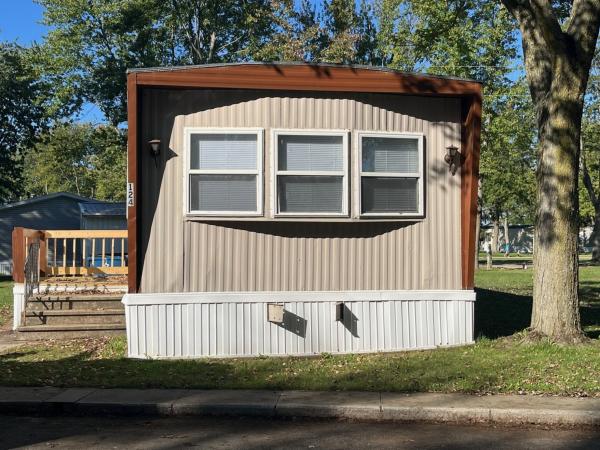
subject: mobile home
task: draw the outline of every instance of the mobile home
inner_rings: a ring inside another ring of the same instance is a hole
[[[0,276],[7,276],[12,274],[12,232],[15,227],[22,227],[36,229],[80,229],[80,205],[91,202],[95,200],[66,192],[59,192],[35,197],[0,206]]]
[[[128,352],[131,357],[206,357],[391,351],[466,344],[473,341],[475,228],[482,86],[476,81],[405,73],[377,68],[329,65],[248,63],[132,70],[128,74],[128,217],[129,293],[122,299],[126,309]]]

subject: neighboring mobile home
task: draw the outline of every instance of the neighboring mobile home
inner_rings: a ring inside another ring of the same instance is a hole
[[[0,275],[12,275],[12,232],[14,227],[20,227],[36,229],[55,229],[59,230],[70,229],[79,229],[81,220],[79,205],[83,203],[95,201],[92,199],[65,192],[59,192],[46,195],[42,195],[28,199],[0,206]]]
[[[384,69],[330,65],[238,64],[131,70],[128,75],[129,156],[128,163],[129,294],[125,296],[129,355],[133,357],[192,357],[389,351],[466,344],[473,341],[475,229],[481,105],[481,85],[475,81],[402,73]]]
[[[80,228],[83,230],[123,230],[127,228],[126,210],[126,206],[124,202],[107,202],[91,201],[93,202],[80,203]]]
[[[125,202],[90,202],[80,204],[81,224],[81,230],[127,230],[126,207]],[[111,242],[111,255],[106,254],[103,261],[101,254],[101,248],[98,248],[93,258],[94,265],[101,265],[105,266],[112,265],[121,265],[121,254],[125,257],[124,265],[127,261],[126,256],[127,249],[124,241],[115,240],[115,242]],[[93,252],[93,245],[91,240],[86,240],[86,255],[91,255]],[[86,261],[87,265],[92,265],[92,257],[89,256]],[[121,250],[125,249],[125,255]]]

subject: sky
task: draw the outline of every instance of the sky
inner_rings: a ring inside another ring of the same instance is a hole
[[[0,0],[0,40],[16,41],[20,44],[26,46],[30,45],[34,41],[40,42],[48,28],[40,23],[42,19],[43,8],[32,0]]]
[[[32,0],[0,0],[0,41],[12,41],[24,46],[28,46],[35,42],[41,43],[48,28],[41,23],[43,16],[43,8]],[[85,122],[100,123],[105,121],[104,117],[100,110],[93,104],[84,104],[81,114],[76,118],[81,122]]]

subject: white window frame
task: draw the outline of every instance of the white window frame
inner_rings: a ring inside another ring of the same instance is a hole
[[[263,216],[263,191],[264,179],[263,162],[264,132],[264,128],[216,128],[194,127],[184,127],[184,169],[183,173],[184,181],[184,193],[183,198],[185,215],[192,217],[214,217],[223,216],[250,217]],[[189,201],[190,176],[194,174],[225,175],[256,175],[257,189],[256,188],[257,198],[256,204],[258,208],[254,211],[214,211],[192,210]],[[191,136],[196,134],[242,134],[255,135],[257,138],[257,162],[256,169],[252,170],[228,169],[191,169]]]
[[[424,134],[420,133],[396,132],[386,132],[356,131],[357,156],[357,173],[356,192],[354,193],[358,202],[358,213],[360,217],[407,217],[424,218],[424,200],[425,196],[424,181]],[[363,177],[388,178],[417,178],[418,199],[417,212],[398,212],[376,213],[364,213],[362,207],[362,181]],[[363,147],[362,143],[364,137],[418,139],[418,171],[409,173],[407,172],[363,172]]]
[[[273,129],[271,133],[271,202],[271,209],[273,217],[348,217],[349,213],[349,139],[350,130],[345,129]],[[342,177],[342,211],[329,213],[325,212],[278,212],[278,176],[287,176],[331,176]],[[278,170],[278,139],[280,135],[328,136],[342,136],[343,169],[339,171],[300,171]]]

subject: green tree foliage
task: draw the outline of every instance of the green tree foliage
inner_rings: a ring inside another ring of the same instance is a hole
[[[516,55],[516,42],[513,21],[508,12],[497,3],[483,0],[380,0],[377,9],[378,20],[380,24],[379,38],[383,61],[388,66],[402,70],[419,71],[437,74],[473,78],[484,82],[484,86],[489,86],[496,90],[499,84],[506,84],[507,80],[506,76]]]
[[[297,4],[292,0],[276,0],[272,2],[273,28],[269,40],[253,55],[254,59],[262,61],[295,61],[377,65],[381,63],[378,54],[377,28],[374,9],[369,1],[362,0],[357,9],[354,1],[340,0],[327,0],[323,3],[321,12],[317,13],[314,5],[307,0]]]
[[[269,0],[249,0],[245,1],[227,0],[122,0],[118,1],[92,0],[37,0],[44,8],[44,22],[50,29],[44,44],[45,49],[40,64],[44,67],[46,77],[60,88],[57,100],[77,107],[86,102],[97,104],[110,123],[116,126],[126,120],[126,72],[127,68],[220,62],[249,60],[257,48],[263,45],[271,29],[270,13],[271,9]]]
[[[39,132],[45,128],[47,121],[45,112],[49,95],[48,86],[40,81],[31,60],[32,50],[25,49],[13,44],[0,42],[0,109],[0,204],[19,197],[21,188],[21,178],[20,173],[23,152],[34,142]]]
[[[25,187],[28,193],[35,195],[61,191],[73,192],[79,195],[107,200],[124,200],[125,194],[126,158],[124,132],[112,126],[93,126],[89,124],[60,124],[41,136],[40,141],[28,153],[25,159]]]
[[[356,28],[358,18],[356,14],[354,1],[340,0],[326,0],[324,4],[323,42],[323,46],[321,50],[320,60],[329,62],[344,63],[348,64],[354,62],[357,56],[357,47],[360,37]]]
[[[580,213],[580,220],[582,225],[593,226],[589,239],[592,249],[592,261],[600,265],[600,49],[596,47],[596,52],[592,67],[587,89],[586,106],[584,110],[582,128],[581,169],[581,179],[579,191]]]
[[[495,108],[495,116],[488,115],[483,140],[480,168],[480,178],[482,186],[482,207],[484,216],[491,222],[499,222],[502,217],[507,217],[511,223],[532,223],[534,210],[532,200],[535,196],[536,138],[535,119],[531,102],[524,79],[507,90],[506,95],[502,95],[492,101]]]
[[[162,2],[160,26],[170,31],[170,44],[173,51],[173,59],[185,64],[200,64],[249,60],[258,48],[262,47],[270,35],[272,14],[269,0],[172,0]]]
[[[254,54],[254,58],[259,61],[301,61],[306,62],[315,60],[318,56],[323,45],[323,33],[314,7],[309,0],[305,0],[296,8],[293,0],[273,0],[272,5],[273,32],[270,39]]]
[[[484,220],[495,222],[508,215],[511,221],[532,221],[534,205],[531,201],[535,182],[535,126],[532,107],[524,82],[514,82],[509,78],[517,53],[517,44],[514,21],[506,9],[498,3],[480,0],[380,0],[377,9],[380,26],[378,37],[382,59],[388,66],[404,70],[472,78],[483,82],[484,102],[481,154],[481,203]]]
[[[126,69],[130,67],[160,65],[169,60],[168,29],[154,25],[160,14],[159,2],[152,0],[124,0],[117,2],[97,0],[38,0],[44,8],[44,22],[50,29],[44,43],[44,49],[39,62],[44,70],[44,76],[58,87],[57,101],[78,108],[85,102],[91,102],[98,106],[111,124],[116,125],[125,120],[126,96]]]

